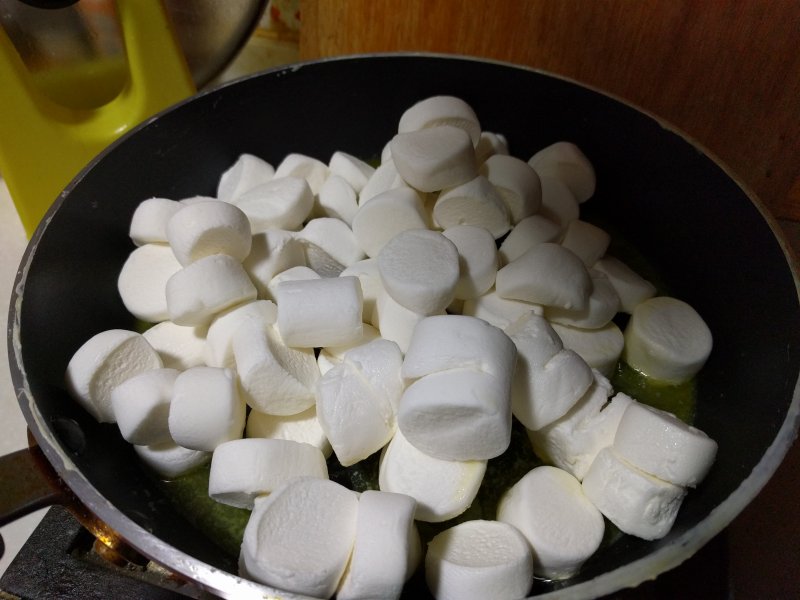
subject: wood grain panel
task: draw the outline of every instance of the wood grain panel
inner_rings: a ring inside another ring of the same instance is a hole
[[[301,0],[302,26],[300,40],[301,58],[308,59],[354,53],[412,50],[476,55],[533,66],[587,83],[632,102],[678,126],[719,158],[779,216],[800,221],[800,2],[793,0],[657,0],[645,2],[630,0],[504,0],[485,2],[465,0]]]

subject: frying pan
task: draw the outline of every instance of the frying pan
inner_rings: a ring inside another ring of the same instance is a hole
[[[584,218],[614,225],[611,231],[641,252],[675,295],[696,307],[714,334],[715,348],[697,383],[696,425],[719,443],[718,460],[706,480],[688,496],[669,535],[653,543],[626,536],[594,556],[577,576],[562,585],[539,583],[534,591],[570,597],[593,597],[639,583],[681,563],[726,526],[760,490],[780,462],[797,433],[800,360],[800,313],[792,260],[774,222],[716,161],[658,119],[597,91],[537,71],[507,64],[443,55],[394,54],[350,57],[295,65],[260,74],[194,97],[146,122],[103,152],[60,196],[35,233],[23,257],[11,304],[9,334],[12,380],[31,431],[52,467],[83,504],[138,551],[205,589],[226,597],[263,597],[264,588],[234,576],[236,557],[227,555],[182,516],[142,467],[114,425],[98,424],[67,395],[63,381],[67,361],[82,343],[101,330],[136,327],[117,294],[116,277],[132,246],[126,231],[135,206],[144,198],[214,195],[219,175],[245,151],[277,164],[288,152],[300,152],[326,161],[338,149],[369,160],[394,135],[400,114],[413,103],[432,94],[453,94],[473,105],[484,130],[505,133],[513,154],[526,159],[543,146],[563,139],[577,143],[594,164],[598,176],[597,193],[584,207]]]

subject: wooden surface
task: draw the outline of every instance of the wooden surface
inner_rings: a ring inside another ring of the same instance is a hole
[[[300,56],[307,59],[356,53],[406,50],[469,54],[529,65],[581,81],[625,99],[675,124],[723,161],[777,216],[800,221],[800,1],[794,0],[580,0],[405,0],[301,0]]]

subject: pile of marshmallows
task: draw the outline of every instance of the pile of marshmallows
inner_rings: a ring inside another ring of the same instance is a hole
[[[542,149],[527,162],[509,155],[504,136],[483,131],[471,106],[455,97],[437,95],[408,108],[377,169],[344,152],[335,152],[327,164],[303,154],[288,154],[276,168],[253,155],[241,155],[221,177],[216,198],[146,199],[135,210],[129,233],[136,246],[119,275],[118,288],[125,306],[139,319],[156,324],[141,334],[120,329],[98,333],[76,352],[67,369],[68,388],[76,399],[100,422],[115,422],[146,464],[169,479],[211,459],[209,493],[216,501],[252,510],[241,549],[240,568],[243,576],[294,592],[339,599],[396,598],[424,554],[414,521],[443,522],[462,514],[475,499],[489,461],[508,449],[514,416],[527,428],[534,450],[549,466],[534,468],[502,496],[495,521],[469,520],[444,530],[429,543],[424,556],[427,583],[436,598],[517,598],[529,592],[533,576],[562,579],[573,575],[602,542],[605,516],[626,533],[651,540],[667,534],[686,492],[704,477],[715,457],[717,445],[702,432],[613,390],[607,378],[621,358],[650,377],[675,383],[693,377],[711,351],[711,333],[696,311],[679,299],[655,296],[655,287],[618,260],[606,255],[609,234],[579,218],[579,204],[595,193],[593,166],[575,145],[563,141]],[[326,460],[333,452],[341,465],[350,466],[381,450],[379,489],[359,494],[329,480]],[[620,311],[632,314],[624,334],[611,319]]]

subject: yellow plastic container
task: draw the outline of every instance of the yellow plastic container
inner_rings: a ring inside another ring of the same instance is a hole
[[[193,94],[196,90],[182,52],[173,34],[167,14],[160,0],[116,0],[116,7],[125,47],[127,64],[96,64],[98,69],[118,74],[118,69],[127,67],[126,81],[119,93],[108,102],[92,108],[72,108],[54,102],[37,85],[5,32],[0,27],[0,174],[5,179],[26,232],[30,236],[48,209],[65,187],[84,166],[112,141],[148,117],[174,103]],[[81,79],[65,72],[50,74],[50,84],[65,89]],[[83,90],[79,86],[69,93],[86,96],[85,106],[93,106],[92,98],[98,91],[87,86]]]

